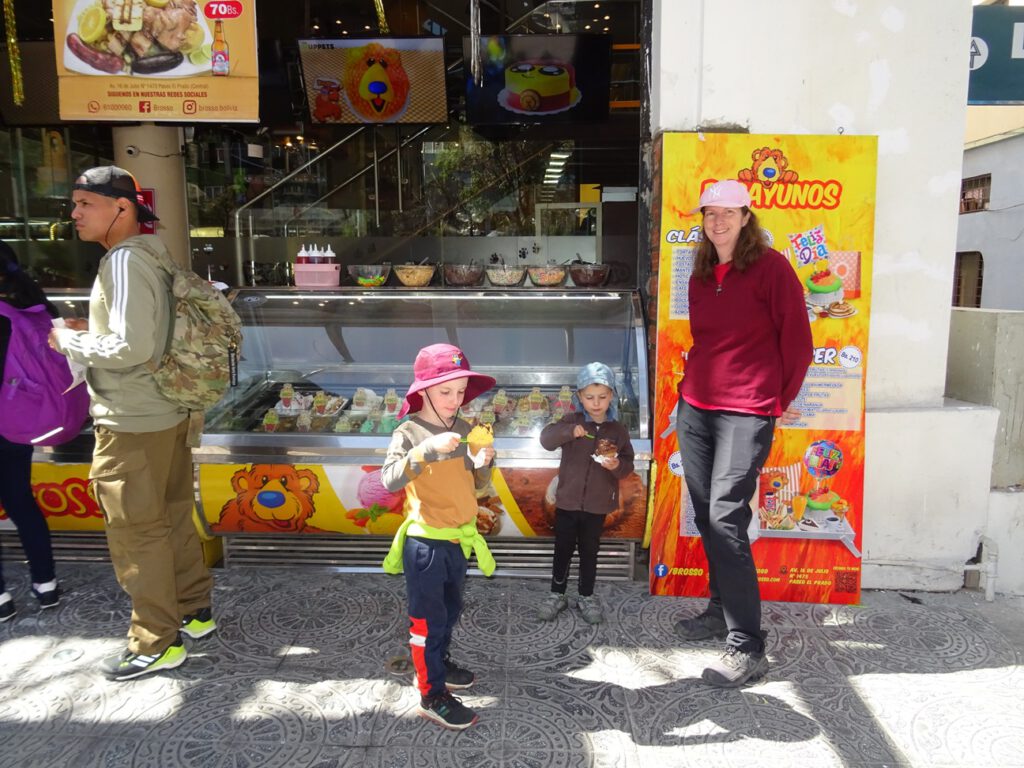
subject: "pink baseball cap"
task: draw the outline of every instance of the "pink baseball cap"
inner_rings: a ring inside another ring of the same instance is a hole
[[[688,213],[693,214],[700,212],[705,206],[713,206],[733,208],[751,207],[751,200],[748,188],[739,181],[729,179],[716,182],[705,188],[700,197],[698,206]]]
[[[425,347],[419,351],[413,365],[414,380],[405,396],[398,418],[402,417],[411,412],[418,412],[423,406],[422,390],[453,379],[464,378],[468,380],[463,402],[466,403],[495,386],[496,380],[489,376],[471,371],[469,361],[458,347],[448,344],[440,343]]]

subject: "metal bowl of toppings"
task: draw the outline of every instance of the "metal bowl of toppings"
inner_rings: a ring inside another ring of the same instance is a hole
[[[564,266],[556,265],[546,265],[542,266],[534,266],[528,267],[528,272],[531,282],[538,287],[557,287],[563,285],[566,279],[567,271]]]
[[[610,269],[608,265],[604,264],[578,263],[569,265],[569,274],[574,285],[578,287],[598,287],[603,285],[606,281],[608,277]]]
[[[508,287],[519,286],[523,281],[526,274],[526,268],[521,266],[498,265],[486,267],[487,278],[493,286]]]
[[[396,265],[394,268],[395,275],[401,284],[408,287],[423,287],[428,285],[431,281],[436,269],[436,265],[428,264],[407,264],[403,265]]]
[[[481,264],[474,264],[445,264],[443,268],[444,280],[447,285],[452,286],[464,287],[471,286],[478,286],[482,284],[484,275],[484,266]]]
[[[356,285],[363,287],[378,287],[383,285],[387,280],[389,276],[391,268],[389,264],[378,264],[374,265],[349,265],[347,269],[349,276]]]

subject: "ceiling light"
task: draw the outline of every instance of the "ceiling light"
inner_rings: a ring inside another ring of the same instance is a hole
[[[591,29],[591,25],[587,24],[589,25],[585,25],[585,29],[587,30]]]

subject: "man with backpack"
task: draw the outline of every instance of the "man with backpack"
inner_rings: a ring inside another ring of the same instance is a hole
[[[139,234],[139,224],[158,220],[144,203],[134,176],[114,165],[87,169],[73,184],[73,218],[80,240],[100,243],[108,250],[100,263],[90,300],[88,330],[53,329],[50,345],[74,361],[86,365],[96,445],[90,473],[94,495],[103,512],[110,554],[118,581],[131,598],[133,610],[126,651],[101,662],[101,670],[113,680],[125,680],[181,665],[187,654],[180,632],[197,639],[217,629],[210,609],[212,584],[192,517],[193,489],[191,454],[187,442],[189,411],[163,394],[155,375],[172,335],[175,300],[171,288],[179,271],[159,237]]]

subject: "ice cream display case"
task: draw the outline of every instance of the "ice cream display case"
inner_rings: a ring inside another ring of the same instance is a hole
[[[195,451],[198,508],[213,534],[336,534],[352,536],[391,536],[405,516],[405,493],[390,493],[380,484],[380,470],[419,348],[443,341],[461,347],[475,369],[497,378],[497,387],[463,407],[463,417],[474,424],[489,424],[494,431],[497,463],[491,482],[479,498],[478,527],[487,538],[524,538],[552,535],[559,454],[542,449],[537,436],[544,425],[573,410],[573,387],[578,370],[589,361],[603,361],[615,371],[620,419],[629,429],[636,454],[635,472],[620,481],[620,507],[606,518],[607,538],[642,539],[646,516],[650,441],[646,347],[639,295],[634,291],[596,290],[424,290],[243,288],[229,295],[244,324],[237,385],[208,414],[201,444]]]

